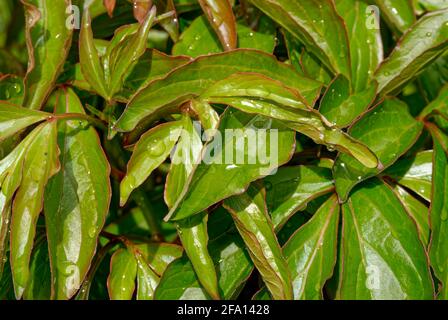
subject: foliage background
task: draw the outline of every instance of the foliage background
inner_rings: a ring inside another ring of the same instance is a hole
[[[447,299],[448,263],[448,135],[448,86],[448,1],[440,0],[361,1],[357,0],[165,0],[142,1],[110,0],[1,0],[0,5],[0,285],[0,299],[427,299]],[[203,152],[211,151],[211,135],[204,142],[193,121],[199,121],[203,130],[252,129],[279,129],[279,168],[275,174],[263,177],[259,170],[276,169],[260,163],[232,166],[194,163]]]

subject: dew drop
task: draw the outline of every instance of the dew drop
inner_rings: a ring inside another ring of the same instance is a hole
[[[149,152],[151,156],[156,157],[160,156],[165,152],[165,148],[166,149],[164,144],[163,141],[157,140],[156,138],[149,146]]]
[[[95,237],[97,232],[97,228],[94,226],[93,226],[89,229],[88,234],[90,238],[94,238]]]
[[[432,33],[431,32],[427,32],[426,35],[426,37],[431,37],[432,35]]]

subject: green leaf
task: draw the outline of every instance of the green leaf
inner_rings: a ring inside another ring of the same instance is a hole
[[[238,295],[252,271],[253,267],[251,260],[246,250],[244,243],[236,231],[232,219],[227,211],[219,207],[217,211],[210,215],[210,219],[208,226],[210,236],[209,249],[217,271],[220,291],[222,299],[235,299]],[[180,300],[197,299],[204,300],[210,298],[204,289],[200,285],[195,272],[188,258],[185,256],[170,264],[162,277],[156,292],[155,296],[157,300]]]
[[[340,267],[339,284],[337,295],[338,299],[354,299],[358,300],[371,299],[378,300],[433,299],[433,285],[426,254],[417,232],[416,226],[390,188],[379,180],[374,179],[364,183],[352,194],[347,203],[343,205],[343,229]]]
[[[264,179],[267,192],[266,197],[267,208],[271,215],[273,224],[276,230],[280,230],[291,217],[297,212],[305,209],[309,202],[320,196],[331,192],[334,188],[331,169],[323,168],[312,166],[298,166],[294,167],[283,167],[274,175],[269,176]]]
[[[383,173],[389,177],[390,177],[403,186],[415,192],[427,201],[431,201],[433,161],[433,150],[418,152],[415,156],[405,158],[400,160],[393,166]]]
[[[29,134],[10,154],[0,161],[0,174],[1,182],[0,195],[2,200],[0,203],[1,214],[0,215],[0,276],[2,272],[9,238],[9,229],[11,214],[11,208],[14,194],[19,187],[22,180],[22,175],[25,156],[27,153],[30,145],[39,134],[41,130],[40,129],[36,129]]]
[[[350,86],[350,82],[343,76],[337,76],[330,84],[321,101],[319,111],[327,120],[335,124],[339,127],[346,127],[353,123],[353,121],[361,116],[363,112],[367,110],[374,102],[376,95],[377,85],[373,84],[363,91],[353,93]]]
[[[386,168],[390,166],[414,144],[420,135],[423,127],[421,123],[412,118],[408,111],[407,105],[396,99],[386,99],[383,103],[371,111],[365,116],[351,127],[349,131],[350,135],[366,145],[376,154],[381,162],[382,166],[374,169],[370,169],[363,166],[352,158],[344,154],[340,154],[337,159],[334,166],[334,173],[336,188],[340,200],[345,201],[349,193],[354,186],[366,179],[376,175]]]
[[[326,66],[319,61],[315,56],[305,50],[303,50],[300,57],[300,63],[304,73],[307,77],[318,80],[327,85],[331,82],[333,76]]]
[[[448,18],[448,9],[438,11],[429,13],[424,16],[400,39],[399,44],[385,61],[381,65],[375,74],[375,78],[379,84],[379,90],[384,95],[394,92],[410,80],[444,52],[448,46],[448,26],[446,22]]]
[[[229,105],[247,113],[253,113],[280,120],[286,123],[288,127],[306,135],[319,144],[324,144],[334,149],[350,154],[368,167],[374,167],[378,165],[376,156],[366,147],[350,137],[330,123],[316,111],[310,108],[299,92],[267,77],[253,73],[238,73],[216,83],[203,93],[200,98],[210,103],[216,103]]]
[[[431,11],[443,9],[448,8],[448,4],[446,1],[434,0],[418,0],[419,5],[423,6],[425,9],[426,10]]]
[[[40,243],[36,245],[33,251],[30,264],[30,280],[26,289],[22,297],[26,300],[49,300],[51,295],[51,280],[50,261],[48,253],[48,245],[46,241],[40,241]]]
[[[174,205],[181,193],[194,167],[196,166],[201,155],[202,145],[201,135],[188,115],[184,115],[182,120],[183,124],[183,129],[176,148],[171,157],[171,164],[169,172],[166,179],[165,191],[164,196],[166,204],[170,207]]]
[[[46,113],[25,108],[19,107],[15,105],[5,102],[0,101],[0,142],[27,127],[42,121],[49,117],[51,115]]]
[[[217,275],[215,270],[213,261],[209,253],[207,248],[209,240],[207,229],[208,214],[205,212],[185,219],[178,222],[179,236],[186,253],[193,267],[200,282],[212,299],[219,300],[220,296],[218,285]]]
[[[201,283],[213,299],[220,299],[219,294],[217,277],[212,260],[209,254],[207,246],[208,242],[207,224],[208,218],[207,213],[205,212],[194,217],[185,219],[179,222],[177,226],[180,238],[186,253],[190,260]],[[201,137],[188,115],[183,115],[183,129],[175,150],[171,158],[172,163],[167,177],[164,196],[165,196],[165,201],[170,208],[174,205],[180,195],[188,180],[201,155],[202,145]]]
[[[16,296],[19,300],[28,284],[30,273],[29,267],[36,227],[37,220],[42,209],[45,187],[48,181],[53,175],[57,173],[60,167],[58,160],[57,133],[56,121],[46,122],[35,129],[36,133],[28,147],[23,162],[23,174],[20,186],[17,190],[14,199],[12,207],[11,236],[11,262]]]
[[[50,179],[46,188],[44,205],[47,233],[52,269],[53,299],[70,299],[76,292],[87,273],[96,250],[98,236],[103,227],[109,208],[111,189],[109,178],[110,166],[102,149],[99,138],[95,130],[84,121],[74,120],[58,122],[58,143],[60,151],[61,171]],[[59,114],[70,113],[85,114],[82,105],[75,93],[70,89],[61,89],[58,94],[55,112]]]
[[[79,39],[79,52],[80,66],[83,77],[97,93],[103,97],[108,97],[107,86],[105,82],[105,74],[100,60],[99,53],[94,43],[91,22],[91,18],[88,6],[90,2],[86,2],[84,6]]]
[[[208,23],[204,16],[200,16],[192,22],[192,23],[182,34],[179,40],[174,46],[172,52],[176,55],[187,55],[193,57],[197,57],[201,55],[213,53],[219,53],[223,51],[222,47],[215,33]],[[237,22],[238,48],[248,48],[257,49],[268,53],[272,53],[276,44],[275,39],[275,33],[267,34],[256,31],[253,30],[241,22]]]
[[[210,23],[213,28],[217,34],[220,40],[223,47],[226,51],[234,49],[237,47],[237,41],[236,22],[235,17],[233,13],[232,6],[229,0],[198,0],[198,1]]]
[[[212,141],[204,147],[202,160],[196,168],[192,176],[189,180],[180,197],[165,219],[179,220],[201,212],[216,203],[230,196],[243,193],[251,182],[269,174],[288,161],[292,155],[295,144],[295,136],[294,132],[285,128],[277,122],[257,115],[250,115],[229,109],[222,116],[219,130]]]
[[[155,290],[160,280],[160,279],[155,273],[149,266],[145,260],[140,254],[136,254],[137,266],[137,300],[153,300]]]
[[[70,0],[59,1],[41,0],[25,0],[21,2],[25,5],[26,18],[26,31],[29,60],[27,74],[24,81],[25,89],[24,106],[31,109],[41,109],[52,90],[58,76],[62,69],[70,48],[72,37],[72,29],[67,27],[66,19],[68,21],[67,7],[71,4]]]
[[[367,4],[361,1],[353,0],[336,1],[337,10],[344,20],[347,28],[350,47],[351,73],[352,78],[352,87],[355,93],[366,91],[378,66],[383,61],[383,46],[379,26],[375,25],[375,18]]]
[[[350,66],[349,62],[350,56],[347,33],[344,23],[340,16],[337,14],[334,2],[330,0],[307,0],[303,1],[277,0],[249,0],[252,3],[297,38],[317,57],[331,70],[337,73],[341,73],[350,79]]]
[[[391,0],[387,1],[377,0],[372,0],[372,2],[378,6],[381,14],[384,18],[388,24],[391,29],[395,32],[399,34],[403,33],[409,29],[412,26],[416,20],[413,4],[413,0]]]
[[[398,185],[394,187],[395,194],[402,203],[407,212],[415,222],[422,242],[426,248],[428,247],[430,236],[429,215],[429,211],[428,207],[418,200],[413,196],[405,189]]]
[[[115,125],[116,129],[120,131],[131,131],[146,117],[156,113],[165,112],[177,108],[186,102],[200,95],[209,87],[216,82],[224,79],[237,72],[256,72],[276,80],[281,81],[298,90],[309,104],[313,103],[320,91],[320,83],[303,77],[298,74],[289,66],[279,62],[269,55],[258,51],[246,49],[241,49],[224,53],[200,57],[187,64],[176,69],[165,77],[154,81],[139,91],[128,104],[126,109]]]
[[[208,300],[209,298],[205,290],[200,285],[190,260],[185,256],[182,258],[178,259],[169,265],[166,271],[160,281],[155,293],[155,300]]]
[[[128,73],[137,63],[139,58],[144,54],[149,31],[153,25],[156,13],[156,7],[151,7],[153,8],[149,11],[145,20],[138,29],[137,32],[121,42],[111,51],[111,56],[109,59],[108,72],[110,72],[110,81],[108,85],[108,98],[113,97],[121,88],[124,80]]]
[[[425,107],[419,116],[419,118],[423,119],[431,115],[439,115],[439,114],[448,118],[448,85],[446,85],[440,90],[439,94],[435,100],[434,100],[429,104]]]
[[[131,300],[135,289],[135,281],[137,274],[137,261],[130,249],[118,249],[112,256],[110,266],[110,273],[107,280],[107,284],[110,300]]]
[[[309,221],[296,232],[284,246],[283,252],[287,260],[292,279],[295,300],[319,300],[323,299],[323,295],[322,290],[327,280],[332,276],[336,260],[338,232],[339,210],[339,205],[337,201],[337,197],[333,196],[324,203]]]
[[[158,78],[160,78],[168,74],[174,69],[191,61],[188,57],[180,56],[169,56],[154,49],[148,49],[138,60],[132,70],[126,78],[123,84],[122,90],[116,94],[115,98],[120,101],[124,102],[128,102],[131,97],[138,89],[147,85],[152,81]]]
[[[214,133],[218,128],[220,119],[219,114],[215,111],[211,105],[206,102],[198,99],[194,99],[190,101],[190,106],[193,112],[197,115],[200,122],[205,131],[204,133],[207,140],[208,141],[211,139]]]
[[[138,187],[150,176],[151,172],[162,164],[166,159],[175,145],[180,135],[183,123],[180,121],[175,121],[160,125],[150,130],[142,136],[134,148],[132,156],[128,164],[126,175],[121,182],[120,187],[120,204],[123,206],[127,201],[132,191]]]
[[[145,243],[143,244],[139,244],[134,246],[152,270],[159,276],[163,275],[168,265],[176,259],[181,257],[183,251],[182,247],[173,244],[163,243]]]
[[[448,169],[448,161],[447,148],[446,150],[436,136],[434,139],[434,159],[433,182],[433,193],[430,212],[430,216],[432,232],[430,250],[430,255],[431,265],[437,278],[441,281],[441,287],[437,297],[444,300],[448,299],[448,268],[447,245],[448,209],[446,196]]]
[[[232,197],[224,201],[224,206],[231,214],[235,222],[235,224],[249,251],[251,258],[262,277],[273,298],[279,300],[291,300],[293,296],[292,290],[291,277],[283,254],[274,232],[272,221],[268,215],[265,200],[265,191],[257,186],[251,185],[245,194]]]

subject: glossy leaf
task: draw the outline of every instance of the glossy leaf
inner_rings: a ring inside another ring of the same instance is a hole
[[[135,247],[151,269],[159,276],[163,275],[168,265],[172,262],[178,258],[182,256],[183,251],[182,247],[173,244],[163,243],[146,243],[142,244],[135,245]]]
[[[419,5],[423,6],[426,10],[430,11],[443,9],[448,8],[448,4],[445,0],[439,1],[441,0],[418,0]]]
[[[331,277],[336,262],[337,240],[338,236],[339,206],[336,196],[333,196],[324,203],[309,221],[296,232],[284,246],[283,251],[288,263],[291,274],[295,300],[319,300],[323,299],[323,295],[322,291],[326,281]]]
[[[192,22],[192,23],[182,34],[179,40],[173,47],[173,54],[178,55],[187,55],[193,57],[197,57],[201,55],[213,53],[218,53],[223,51],[222,45],[220,43],[218,38],[213,30],[210,26],[205,17],[201,16]],[[272,53],[275,46],[275,34],[267,34],[256,31],[253,30],[241,22],[237,22],[238,48],[250,48]]]
[[[176,204],[170,211],[166,219],[179,220],[201,212],[210,206],[230,196],[244,192],[251,182],[269,174],[291,158],[295,142],[294,132],[285,128],[277,122],[260,116],[249,115],[229,109],[225,113],[221,119],[219,134],[214,136],[214,140],[205,146],[201,163],[196,167],[193,173]],[[234,129],[233,134],[226,134],[225,131]],[[259,150],[263,150],[263,154],[257,154],[256,145]],[[236,156],[233,155],[236,149]]]
[[[108,85],[108,98],[113,97],[121,88],[126,75],[136,64],[138,60],[144,53],[146,49],[146,43],[148,36],[148,34],[153,24],[156,13],[156,9],[154,6],[148,13],[144,21],[137,30],[137,32],[121,43],[112,50],[109,62],[110,81]]]
[[[131,300],[135,289],[135,279],[137,275],[137,262],[133,253],[126,249],[119,249],[112,255],[110,266],[110,273],[107,282],[109,295],[111,300]]]
[[[237,48],[237,43],[236,22],[235,17],[233,13],[232,6],[229,0],[198,0],[198,1],[210,23],[217,34],[225,51],[230,50]]]
[[[25,108],[19,107],[15,105],[4,102],[0,102],[0,140],[7,138],[27,127],[42,121],[46,119],[50,115],[43,112],[32,110]]]
[[[392,29],[399,34],[404,33],[407,29],[413,25],[416,20],[412,0],[388,0],[386,1],[378,0],[371,1],[379,7],[381,14],[387,22],[391,29]]]
[[[315,100],[320,90],[320,84],[315,81],[305,78],[296,73],[291,67],[277,61],[269,55],[258,51],[245,49],[232,51],[226,53],[200,57],[189,63],[176,69],[165,77],[154,81],[139,91],[128,104],[126,109],[115,125],[116,129],[120,131],[132,131],[140,121],[153,114],[163,112],[180,106],[187,101],[200,95],[210,86],[216,82],[224,79],[237,72],[256,72],[285,83],[297,89],[310,105]]]
[[[411,117],[405,104],[397,99],[387,99],[380,105],[371,111],[365,116],[351,127],[349,131],[350,135],[366,145],[377,155],[382,164],[382,168],[372,169],[368,169],[344,154],[340,154],[335,162],[334,171],[335,183],[339,198],[344,202],[347,198],[349,193],[353,187],[364,180],[377,174],[391,165],[413,145],[419,136],[422,130],[422,124]]]
[[[448,26],[446,22],[448,18],[448,9],[446,9],[426,14],[400,39],[399,44],[385,61],[381,65],[376,72],[375,77],[379,85],[379,89],[384,95],[393,92],[398,89],[406,83],[422,70],[428,64],[433,61],[445,51],[448,45]]]
[[[430,217],[432,230],[430,252],[431,265],[437,278],[441,281],[441,287],[438,297],[441,299],[448,299],[448,283],[447,264],[448,260],[446,246],[447,248],[447,239],[446,235],[447,229],[448,209],[446,197],[448,166],[448,160],[447,151],[435,136],[434,138],[434,162],[433,179],[434,183],[432,200],[430,212]]]
[[[79,49],[80,65],[83,77],[97,93],[104,97],[108,97],[107,85],[104,81],[105,77],[98,51],[94,44],[93,35],[91,24],[91,16],[89,11],[88,2],[86,2],[83,9],[83,13],[80,33],[79,38]]]
[[[153,300],[155,290],[160,280],[153,270],[149,267],[147,263],[140,254],[136,254],[137,266],[137,300]]]
[[[246,73],[242,74],[238,73],[216,83],[202,94],[201,99],[211,103],[225,104],[239,109],[244,112],[258,114],[286,122],[288,127],[306,135],[314,140],[317,144],[323,144],[351,155],[368,167],[375,167],[378,165],[376,156],[366,147],[336,128],[316,111],[311,109],[303,98],[300,93],[273,80],[257,74]]]
[[[214,133],[218,128],[219,124],[219,119],[220,121],[219,115],[213,108],[210,104],[202,100],[195,99],[190,101],[190,106],[192,110],[198,117],[202,127],[204,128],[206,139],[211,139]]]
[[[125,176],[120,185],[120,204],[123,206],[127,201],[132,191],[139,186],[148,178],[152,171],[158,167],[166,160],[177,141],[181,132],[182,126],[182,122],[170,122],[159,126],[152,129],[142,136],[138,143],[135,145],[133,154],[128,164],[126,176]]]
[[[427,201],[431,201],[432,183],[432,170],[433,154],[432,149],[428,151],[423,151],[412,157],[405,158],[399,161],[393,166],[387,170],[384,174],[395,180],[401,185],[415,192]]]
[[[394,191],[397,196],[402,203],[407,212],[412,218],[415,221],[421,240],[427,249],[429,243],[430,237],[429,214],[429,210],[427,206],[418,200],[405,189],[398,185],[394,187]]]
[[[49,181],[45,194],[44,206],[49,247],[51,257],[52,269],[53,299],[70,299],[76,292],[87,273],[96,250],[98,236],[103,227],[109,208],[111,193],[111,188],[109,180],[110,168],[106,157],[101,147],[99,138],[94,129],[88,123],[78,120],[58,122],[58,143],[60,151],[61,171]],[[70,89],[63,89],[58,92],[57,102],[55,112],[59,114],[70,113],[76,113],[85,114],[77,95]]]
[[[66,12],[67,7],[71,5],[71,0],[56,1],[44,0],[23,0],[26,11],[26,26],[27,44],[29,57],[28,70],[24,82],[25,90],[24,106],[31,109],[41,109],[52,90],[58,76],[61,71],[68,53],[71,44],[72,34],[72,29],[67,27],[66,22],[68,16]]]
[[[355,93],[362,92],[371,87],[369,85],[378,66],[383,61],[383,47],[379,25],[379,21],[375,21],[375,16],[372,16],[372,11],[365,2],[354,0],[342,0],[336,2],[338,12],[344,20],[347,28],[350,48],[351,71],[352,81],[352,87]]]
[[[309,50],[325,64],[331,70],[337,73],[341,73],[350,79],[349,50],[347,34],[343,21],[336,11],[334,2],[330,0],[308,0],[304,1],[276,0],[251,0],[249,1],[269,16],[307,46]]]
[[[371,84],[366,90],[356,93],[352,93],[349,81],[342,76],[337,76],[329,86],[322,99],[320,105],[319,112],[329,121],[336,124],[339,127],[344,127],[348,126],[373,104],[376,96],[377,84]]]
[[[165,191],[164,195],[165,201],[169,207],[173,206],[182,192],[183,189],[193,169],[197,164],[201,155],[201,151],[203,146],[200,133],[198,133],[198,129],[188,115],[184,115],[182,120],[183,124],[183,129],[176,148],[171,157],[171,165],[169,173],[166,180]]]
[[[48,245],[46,241],[40,241],[40,243],[36,245],[33,251],[30,264],[30,280],[26,289],[23,296],[24,300],[49,300],[51,295],[51,280],[50,261],[48,253]]]
[[[291,217],[298,211],[305,209],[308,203],[314,199],[320,196],[330,192],[334,189],[332,174],[330,169],[311,166],[298,166],[296,167],[283,167],[274,175],[269,176],[264,179],[266,190],[266,201],[268,210],[271,215],[273,224],[276,230],[280,230]]]
[[[347,203],[343,205],[343,228],[339,282],[337,297],[341,299],[371,299],[378,300],[389,299],[393,300],[410,299],[433,299],[433,285],[426,255],[415,225],[391,189],[379,180],[374,179],[362,184],[351,196]]]
[[[21,184],[24,161],[26,155],[29,147],[41,130],[35,130],[31,133],[7,156],[0,162],[1,191],[1,198],[0,207],[1,211],[0,220],[0,275],[3,268],[3,264],[5,260],[5,256],[7,251],[8,239],[11,216],[11,208],[13,200],[13,196]]]
[[[272,221],[268,215],[265,200],[265,191],[258,186],[252,185],[248,189],[244,194],[232,197],[224,201],[224,206],[231,214],[235,222],[236,226],[248,249],[254,264],[260,273],[263,280],[274,299],[283,300],[291,300],[293,295],[292,290],[291,277],[283,254],[274,232]]]
[[[437,115],[439,114],[444,116],[448,116],[448,85],[446,85],[440,90],[439,94],[435,100],[434,100],[424,108],[419,117],[423,119],[431,115]]]
[[[20,298],[28,284],[30,273],[29,265],[36,228],[37,219],[42,209],[45,187],[48,181],[59,169],[57,140],[57,132],[56,121],[45,123],[36,128],[37,134],[28,147],[23,162],[22,181],[15,195],[12,207],[11,236],[10,242],[11,262],[16,298]]]
[[[233,299],[238,295],[252,271],[253,267],[251,260],[245,248],[244,243],[236,231],[231,216],[223,209],[218,209],[215,213],[210,216],[210,220],[208,226],[210,237],[209,246],[209,250],[217,270],[220,291],[223,299]],[[185,256],[170,264],[162,277],[159,285],[156,291],[155,297],[159,300],[170,300],[211,299],[199,283],[195,272],[188,258]]]
[[[208,214],[204,212],[178,222],[179,236],[185,249],[185,251],[190,260],[193,267],[200,282],[210,296],[214,299],[220,299],[217,276],[212,258],[211,258],[207,247],[209,240],[207,229]]]

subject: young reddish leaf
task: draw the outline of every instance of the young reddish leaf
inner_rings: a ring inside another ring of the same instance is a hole
[[[223,47],[225,51],[231,50],[237,48],[237,42],[236,21],[235,17],[233,13],[232,6],[229,0],[198,0],[205,14],[213,28],[217,34],[220,40]]]
[[[111,18],[113,16],[113,12],[115,8],[116,4],[116,0],[103,0],[103,3],[106,8],[108,14]]]

